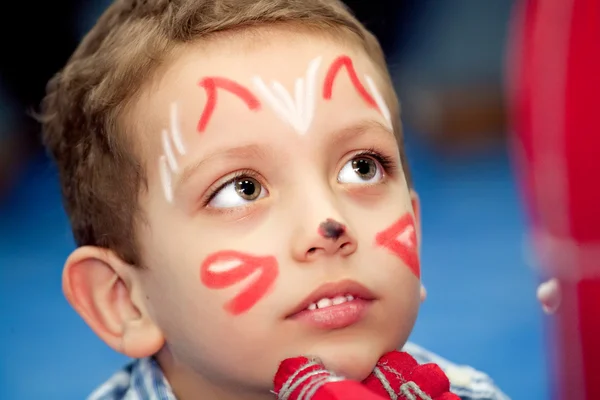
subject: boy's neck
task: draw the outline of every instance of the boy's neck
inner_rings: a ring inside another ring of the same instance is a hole
[[[164,375],[176,396],[177,400],[197,400],[201,393],[202,399],[211,400],[274,400],[275,396],[267,390],[263,392],[259,392],[249,389],[245,390],[238,388],[219,386],[203,377],[196,372],[176,362],[167,348],[163,348],[155,357]]]

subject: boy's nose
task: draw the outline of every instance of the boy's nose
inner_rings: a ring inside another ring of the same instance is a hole
[[[326,221],[322,222],[319,226],[319,230],[318,231],[320,235],[327,239],[338,240],[345,233],[346,229],[345,225],[329,217]]]
[[[339,218],[332,217],[328,218],[324,218],[319,222],[315,222],[311,224],[303,224],[304,232],[300,232],[296,235],[292,248],[293,258],[300,262],[311,262],[323,257],[337,256],[346,257],[354,253],[357,248],[357,241],[353,233],[345,223]]]

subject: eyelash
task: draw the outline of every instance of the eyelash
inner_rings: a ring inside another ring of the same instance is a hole
[[[368,157],[373,159],[379,163],[387,175],[393,176],[397,168],[397,164],[394,158],[383,154],[374,148],[369,148],[353,155],[352,159],[363,157]],[[256,172],[248,169],[235,172],[231,178],[210,191],[203,201],[201,206],[206,207],[221,190],[238,179],[244,177],[250,177],[260,182],[260,178]]]
[[[370,149],[362,151],[353,155],[352,159],[363,157],[368,157],[373,159],[379,163],[387,175],[393,176],[397,169],[397,164],[394,158],[386,155],[379,151],[374,148],[370,148]]]
[[[239,179],[243,177],[249,177],[254,179],[258,181],[262,186],[261,180],[259,176],[256,172],[252,170],[247,169],[245,170],[240,170],[234,173],[234,175],[229,179],[215,188],[210,190],[210,191],[203,201],[201,206],[205,207],[209,204],[220,191],[230,184]]]

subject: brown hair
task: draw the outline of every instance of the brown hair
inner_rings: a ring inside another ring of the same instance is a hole
[[[328,31],[344,31],[359,41],[391,88],[391,81],[379,43],[352,15],[339,0],[116,0],[105,12],[74,53],[63,70],[49,82],[40,117],[43,124],[45,144],[58,165],[65,206],[70,219],[75,240],[78,246],[91,245],[111,249],[130,264],[142,264],[135,240],[135,226],[143,220],[138,205],[138,198],[147,185],[145,171],[134,140],[121,118],[144,84],[177,46],[223,32],[278,23],[293,23]],[[391,89],[387,95],[394,117],[396,134],[400,142],[401,136],[398,101]],[[403,155],[404,170],[408,176],[408,169]]]

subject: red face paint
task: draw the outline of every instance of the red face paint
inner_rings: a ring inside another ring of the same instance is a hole
[[[377,104],[374,99],[365,88],[358,77],[351,58],[345,55],[337,58],[330,67],[326,75],[323,91],[323,96],[325,100],[331,100],[332,96],[333,86],[338,75],[342,67],[346,67],[350,79],[353,85],[359,94],[370,107],[377,108]]]
[[[200,81],[199,86],[205,89],[207,97],[207,101],[203,112],[198,124],[197,130],[201,133],[204,132],[216,107],[218,100],[217,89],[221,89],[230,92],[244,101],[250,110],[256,110],[260,109],[260,102],[257,97],[250,92],[247,88],[229,79],[218,77],[207,77]]]
[[[342,224],[332,219],[327,219],[325,222],[321,223],[318,229],[318,233],[323,237],[327,239],[337,240],[346,232],[346,227]]]
[[[376,244],[386,248],[399,257],[404,262],[405,262],[412,272],[420,279],[420,264],[418,254],[416,231],[414,221],[411,214],[407,213],[390,227],[376,235]]]
[[[274,256],[258,257],[235,251],[222,251],[211,255],[205,259],[200,268],[200,280],[208,289],[222,289],[230,287],[242,281],[258,271],[258,276],[235,297],[224,305],[224,309],[233,315],[239,315],[248,311],[257,303],[271,290],[278,275],[278,265]],[[229,265],[234,265],[230,268],[223,268]]]

